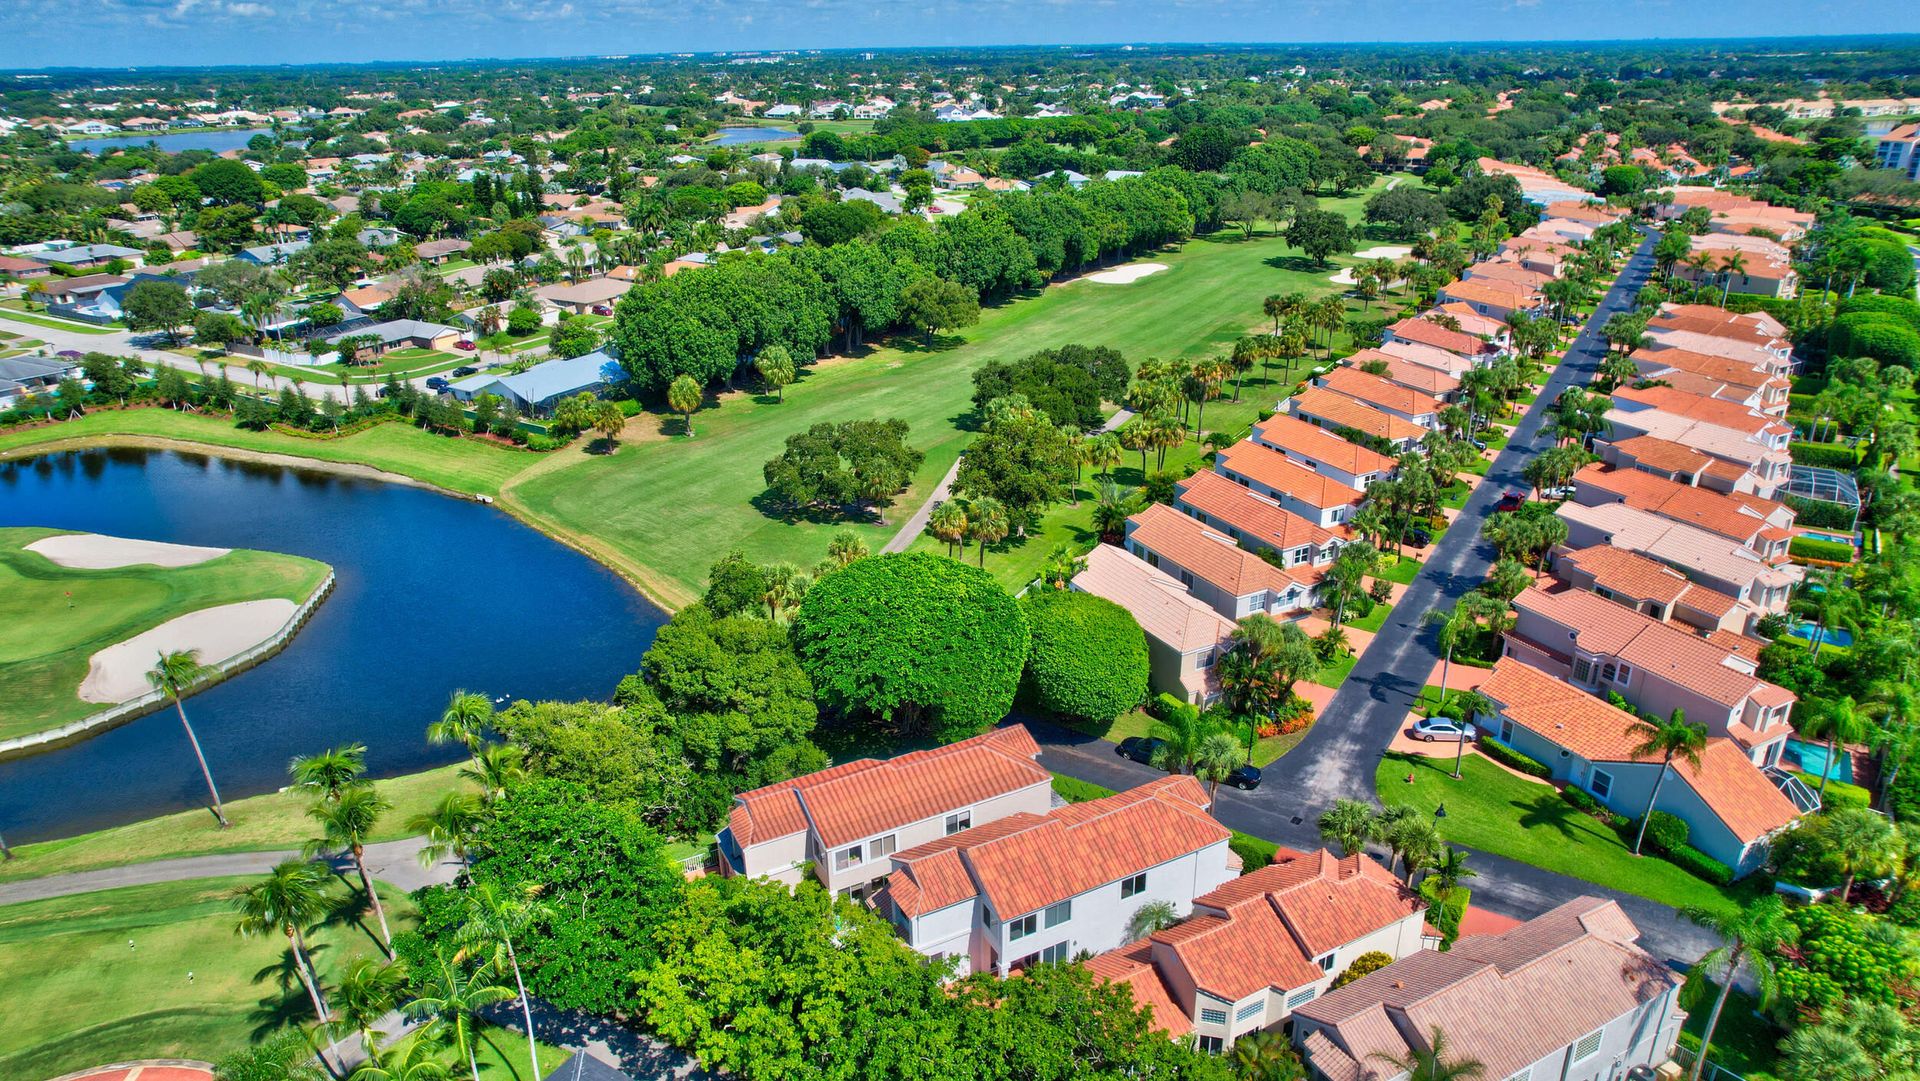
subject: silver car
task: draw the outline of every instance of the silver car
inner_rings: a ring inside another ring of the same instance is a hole
[[[1444,717],[1423,718],[1414,724],[1412,731],[1414,737],[1426,742],[1471,740],[1477,739],[1477,729],[1473,724],[1457,721]]]

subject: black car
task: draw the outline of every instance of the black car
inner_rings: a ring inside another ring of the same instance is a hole
[[[426,378],[424,385],[428,390],[438,391],[446,389],[449,385],[449,380],[443,377],[437,376]]]
[[[450,376],[457,378],[461,378],[477,374],[479,369],[476,366],[464,365],[452,369]]]
[[[1151,765],[1155,757],[1165,745],[1165,740],[1155,737],[1142,737],[1137,736],[1124,738],[1115,750],[1117,754],[1139,763]]]
[[[1420,528],[1413,528],[1406,534],[1406,542],[1414,546],[1423,548],[1429,546],[1433,541],[1432,535],[1428,530]]]
[[[1260,768],[1247,764],[1243,764],[1237,768],[1225,778],[1224,783],[1236,788],[1249,791],[1255,789],[1260,785],[1262,778],[1262,772]]]

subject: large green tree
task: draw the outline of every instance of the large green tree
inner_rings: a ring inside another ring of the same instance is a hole
[[[1143,701],[1148,688],[1149,660],[1145,635],[1132,615],[1119,605],[1091,594],[1061,589],[1042,589],[1031,593],[1021,602],[1032,635],[1024,683],[1039,707],[1062,715],[1094,721],[1108,721]]]

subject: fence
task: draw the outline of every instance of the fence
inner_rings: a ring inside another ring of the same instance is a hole
[[[155,690],[111,706],[82,719],[43,731],[0,741],[0,760],[51,749],[132,720],[164,707],[170,699],[164,692]],[[272,637],[232,657],[213,665],[215,672],[209,683],[230,677],[265,660],[282,649],[335,586],[335,576],[330,570],[324,580]]]
[[[1702,1073],[1702,1081],[1745,1081],[1744,1077],[1716,1063],[1709,1059]],[[1683,1043],[1675,1048],[1674,1059],[1690,1071],[1697,1056],[1697,1052]]]

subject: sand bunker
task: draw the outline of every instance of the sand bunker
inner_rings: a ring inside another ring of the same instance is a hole
[[[272,637],[288,622],[299,606],[290,600],[276,598],[220,605],[180,616],[92,655],[89,672],[79,689],[79,697],[87,702],[114,703],[129,700],[151,689],[147,676],[160,654],[180,650],[196,650],[201,664],[216,665]]]
[[[1390,258],[1398,259],[1411,253],[1411,247],[1405,246],[1384,245],[1372,247],[1362,251],[1355,252],[1354,256],[1361,259]]]
[[[50,536],[30,543],[24,547],[61,566],[79,569],[107,569],[144,564],[165,567],[180,567],[194,565],[228,554],[232,549],[191,546],[153,541],[83,533]]]
[[[1168,269],[1167,265],[1155,263],[1129,264],[1128,265],[1086,275],[1086,280],[1106,284],[1127,284]]]

